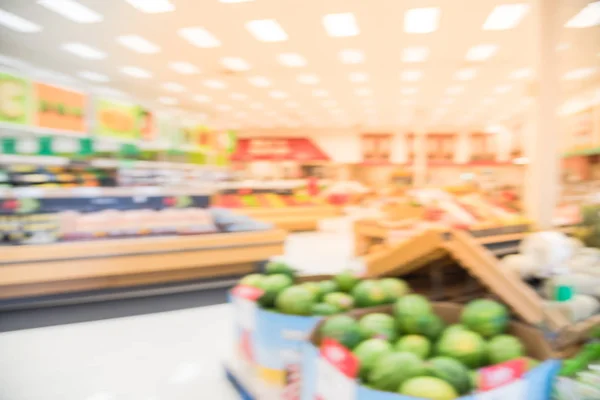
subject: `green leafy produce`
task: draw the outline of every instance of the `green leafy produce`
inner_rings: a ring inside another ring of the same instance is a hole
[[[472,301],[465,306],[461,315],[461,323],[471,330],[487,338],[506,332],[509,321],[509,314],[507,308],[503,305],[495,301],[484,299]]]
[[[277,309],[282,313],[294,315],[301,315],[305,316],[310,315],[314,304],[315,304],[315,295],[308,289],[300,285],[296,285],[287,288],[280,292],[276,298],[275,304]]]
[[[446,357],[437,357],[429,360],[427,364],[428,370],[428,375],[430,375],[443,380],[453,386],[457,393],[463,395],[468,393],[474,389],[471,380],[471,374],[468,368],[460,362],[452,358]]]
[[[350,271],[344,271],[334,277],[334,281],[338,286],[341,291],[348,293],[350,293],[352,290],[361,280],[354,272]]]
[[[488,361],[492,364],[496,364],[523,357],[525,354],[525,350],[523,345],[518,338],[510,335],[500,335],[493,338],[489,341],[487,346],[488,352]]]
[[[283,290],[293,285],[293,280],[288,275],[280,274],[276,274],[274,275],[270,275],[264,278],[260,284],[260,288],[264,290],[264,294],[258,299],[258,303],[262,306],[266,308],[274,306],[276,298]]]
[[[349,349],[353,349],[361,342],[362,338],[359,325],[357,321],[351,317],[346,315],[337,315],[329,318],[322,324],[319,330],[322,339],[326,338],[330,338],[335,340],[344,346]]]
[[[369,375],[368,380],[369,384],[373,387],[379,390],[394,392],[397,391],[401,384],[410,379],[415,377],[424,375],[426,372],[426,367],[424,361],[417,356],[411,353],[403,352],[405,353],[392,353],[379,358],[375,363]]]
[[[373,313],[364,316],[360,319],[359,324],[363,339],[379,338],[389,341],[394,341],[397,337],[395,326],[395,322],[394,318],[387,314],[381,313]]]
[[[431,352],[431,343],[426,337],[418,335],[408,335],[401,338],[396,342],[395,347],[396,352],[409,352],[414,354],[418,356],[422,359],[427,359]]]
[[[336,314],[341,312],[342,311],[335,306],[331,304],[323,303],[317,303],[312,306],[311,313],[312,315],[321,316],[327,316]]]
[[[486,343],[480,335],[474,332],[468,331],[456,332],[450,335],[443,336],[437,344],[436,349],[437,356],[443,356],[453,358],[461,362],[470,368],[478,368],[484,366],[487,361],[487,352]]]
[[[343,311],[351,310],[354,306],[354,298],[347,293],[337,292],[326,294],[323,298],[323,302],[334,306]]]
[[[407,381],[399,388],[398,392],[404,395],[422,399],[441,400],[453,400],[459,397],[455,389],[448,383],[438,378],[432,377],[417,377]]]
[[[389,342],[383,339],[369,339],[359,344],[354,350],[353,352],[360,362],[360,375],[362,379],[367,379],[368,376],[373,366],[378,359],[383,356],[393,352],[393,347]]]
[[[371,307],[386,304],[388,301],[388,296],[378,281],[374,280],[365,280],[357,284],[352,290],[352,295],[355,300],[355,305],[358,307]]]

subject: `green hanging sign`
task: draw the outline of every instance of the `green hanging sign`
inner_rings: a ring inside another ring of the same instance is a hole
[[[94,144],[93,139],[89,138],[83,138],[79,139],[79,150],[77,154],[80,156],[89,156],[94,154]]]
[[[17,153],[16,148],[16,139],[11,137],[1,138],[1,153],[4,154],[8,154],[13,155]]]
[[[0,71],[0,123],[6,123],[18,125],[29,125],[31,116],[32,91],[31,82],[24,78],[6,73]]]
[[[38,155],[43,156],[50,156],[54,155],[53,146],[54,137],[50,136],[41,136],[38,140]]]

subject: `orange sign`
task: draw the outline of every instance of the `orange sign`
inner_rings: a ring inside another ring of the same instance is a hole
[[[86,128],[85,117],[87,102],[87,97],[85,94],[72,90],[62,88],[41,83],[34,83],[35,91],[36,105],[34,122],[37,127],[76,133],[86,133]]]

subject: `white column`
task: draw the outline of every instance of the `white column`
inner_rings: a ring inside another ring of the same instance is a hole
[[[534,0],[531,14],[534,24],[535,68],[538,80],[536,100],[532,108],[531,119],[527,132],[530,152],[530,161],[527,172],[525,192],[526,211],[528,215],[540,229],[549,229],[552,225],[552,216],[558,200],[560,164],[559,145],[560,134],[556,112],[559,101],[559,84],[556,66],[558,62],[556,54],[557,36],[560,28],[557,16],[559,8],[559,0]]]
[[[426,144],[426,133],[422,130],[417,130],[415,134],[414,150],[415,152],[413,169],[414,171],[414,177],[413,182],[416,187],[421,187],[425,185],[427,181],[427,160],[426,151],[427,153]]]

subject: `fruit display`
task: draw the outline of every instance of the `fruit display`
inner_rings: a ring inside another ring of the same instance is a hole
[[[600,342],[595,341],[587,344],[573,357],[565,360],[554,385],[553,400],[591,400],[600,399]]]
[[[318,326],[313,336],[315,345],[331,338],[348,349],[359,362],[358,379],[362,385],[374,390],[395,393],[420,399],[453,400],[477,390],[480,384],[478,376],[480,369],[510,361],[527,359],[527,368],[534,368],[538,362],[527,357],[526,348],[519,337],[508,333],[509,324],[508,311],[504,305],[495,301],[480,299],[471,301],[460,310],[459,324],[448,325],[436,311],[438,306],[421,295],[406,293],[396,299],[386,312],[358,313],[333,316],[328,318]]]
[[[15,164],[6,166],[0,174],[4,179],[0,178],[0,184],[9,187],[65,188],[82,187],[109,187],[116,186],[116,176],[114,171],[106,170],[85,166],[48,166],[44,167],[32,165]]]
[[[274,193],[259,193],[237,194],[222,194],[215,197],[215,205],[220,207],[231,208],[278,208],[300,206],[309,206],[322,205],[326,203],[323,199],[316,197],[311,197],[302,192],[296,192],[289,194],[282,194]]]

